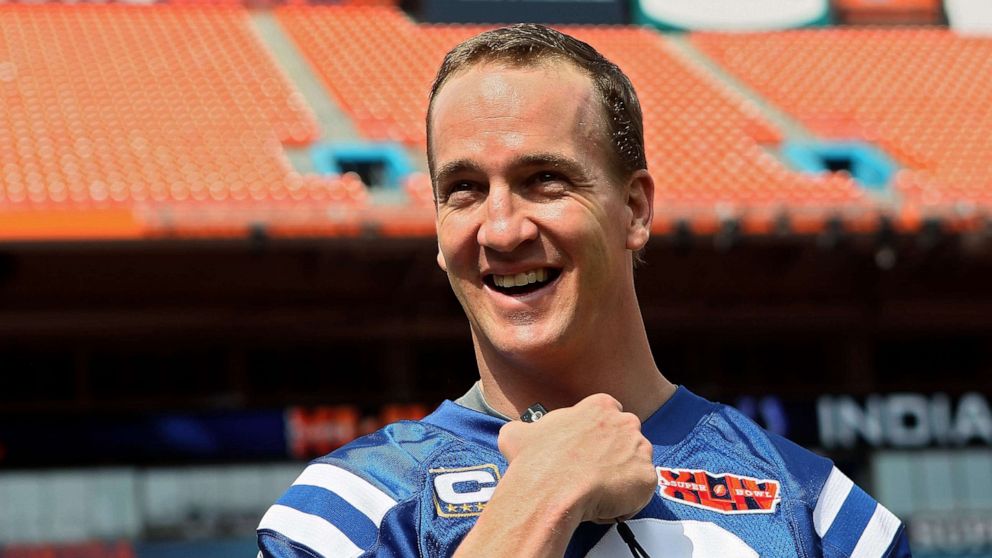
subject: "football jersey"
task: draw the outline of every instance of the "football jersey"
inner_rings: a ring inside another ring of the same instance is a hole
[[[838,470],[830,461],[766,431],[733,408],[710,402],[679,386],[674,396],[642,424],[642,432],[652,443],[658,488],[649,504],[626,523],[652,558],[745,557],[902,557],[910,555],[904,527],[899,520]],[[413,557],[450,557],[494,493],[508,464],[497,448],[498,431],[505,421],[448,401],[421,421],[400,421],[359,439],[310,464],[288,490],[265,514],[258,528],[259,557],[269,558]],[[566,557],[622,557],[631,555],[615,526],[582,523],[567,546]]]

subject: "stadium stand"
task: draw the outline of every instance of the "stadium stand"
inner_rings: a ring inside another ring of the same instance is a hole
[[[443,52],[485,26],[418,24],[399,11],[397,0],[342,0],[326,6],[298,0],[125,0],[127,4],[0,0],[0,359],[7,383],[0,395],[0,558],[146,558],[254,556],[257,519],[310,459],[394,419],[417,418],[476,379],[469,327],[435,262],[433,191],[423,164],[425,103]],[[656,233],[638,276],[639,299],[659,365],[769,427],[835,459],[909,525],[917,556],[992,558],[992,373],[992,164],[992,40],[931,28],[822,28],[749,34],[673,33],[632,26],[562,27],[621,63],[642,96],[650,168],[657,181]],[[418,162],[372,187],[364,160],[322,168],[318,159],[351,142],[398,149]],[[842,18],[934,17],[935,0],[834,0]],[[992,22],[986,0],[946,0],[951,27],[988,35]],[[896,172],[871,185],[857,174],[854,155],[834,166],[826,152],[847,149],[895,161]],[[720,0],[706,10],[724,17],[735,0]],[[694,30],[669,18],[659,28]],[[818,16],[786,25],[825,25]],[[700,4],[659,0],[656,7]],[[820,0],[767,4],[826,5]]]
[[[364,189],[352,181],[331,177],[303,176],[292,170],[282,146],[303,146],[315,141],[319,133],[313,115],[249,27],[247,11],[240,7],[81,5],[0,5],[4,31],[0,45],[0,92],[6,103],[0,117],[0,222],[7,238],[29,235],[61,236],[61,228],[44,224],[57,222],[63,211],[119,216],[116,229],[101,217],[102,228],[82,230],[100,236],[181,233],[226,234],[213,223],[235,223],[233,232],[243,232],[245,224],[261,217],[278,223],[283,214],[296,220],[345,201],[354,207],[364,203]],[[237,220],[212,218],[241,213]],[[133,219],[119,217],[133,210]]]
[[[828,214],[842,211],[865,212],[865,195],[850,178],[841,175],[812,177],[791,171],[766,151],[764,146],[778,144],[782,134],[741,96],[727,89],[669,51],[665,38],[653,31],[632,27],[572,27],[563,29],[594,45],[624,68],[638,88],[646,115],[646,138],[649,162],[658,182],[658,230],[669,230],[678,219],[688,219],[700,232],[713,232],[723,218],[742,217],[748,231],[768,231],[782,211],[794,214],[796,226],[819,228]],[[401,141],[422,147],[425,142],[424,122],[426,100],[433,74],[444,53],[455,44],[484,28],[466,25],[418,25],[393,8],[342,6],[294,6],[278,9],[278,17],[340,104],[352,115],[362,133],[370,139]]]
[[[4,238],[130,237],[172,235],[241,236],[262,226],[268,235],[355,235],[372,230],[387,236],[431,235],[430,196],[421,176],[408,179],[405,204],[374,202],[357,176],[304,175],[293,169],[284,148],[311,146],[320,136],[313,112],[255,34],[244,7],[200,3],[196,5],[1,5],[6,30],[0,45],[0,91],[8,108],[0,117],[0,232]],[[990,120],[981,108],[992,84],[982,66],[992,53],[988,39],[962,38],[938,29],[826,29],[749,34],[693,33],[689,43],[820,138],[874,142],[901,165],[892,189],[865,190],[846,172],[808,174],[793,170],[779,158],[785,133],[765,117],[752,100],[673,46],[675,40],[649,29],[619,26],[566,27],[622,64],[642,94],[649,165],[658,181],[656,229],[664,233],[686,222],[696,232],[713,233],[725,223],[740,221],[744,233],[768,233],[785,223],[796,232],[819,232],[833,218],[849,223],[877,223],[880,214],[899,213],[903,228],[916,229],[920,215],[953,216],[960,227],[976,221],[974,208],[990,204],[987,157]],[[484,28],[476,25],[420,25],[394,6],[367,2],[314,6],[295,2],[275,9],[277,18],[365,140],[401,142],[415,150],[423,150],[425,103],[435,68],[446,49]]]
[[[833,29],[740,35],[702,33],[693,35],[692,42],[751,87],[802,122],[812,132],[823,138],[868,140],[884,148],[903,168],[895,177],[895,189],[902,197],[904,218],[916,214],[945,218],[960,228],[974,226],[976,212],[987,211],[992,203],[992,170],[987,161],[992,144],[992,119],[987,104],[992,95],[992,75],[987,68],[992,56],[992,42],[986,38],[964,38],[944,30],[924,28],[897,29]]]

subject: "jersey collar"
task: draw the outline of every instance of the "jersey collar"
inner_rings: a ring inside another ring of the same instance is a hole
[[[423,419],[423,422],[442,428],[461,438],[490,448],[498,452],[497,439],[500,428],[508,421],[459,405],[449,400],[445,400],[435,411]]]
[[[717,405],[698,396],[683,386],[679,386],[673,396],[648,418],[642,425],[642,433],[656,446],[673,446],[681,443],[706,415],[716,409]],[[446,399],[435,411],[423,419],[424,422],[446,430],[459,437],[498,451],[496,440],[500,429],[507,421],[459,405]]]
[[[698,396],[680,384],[670,399],[666,402],[642,424],[642,433],[656,446],[673,446],[682,442],[707,415],[717,408],[716,404]]]

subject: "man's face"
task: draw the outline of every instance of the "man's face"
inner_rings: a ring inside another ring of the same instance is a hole
[[[630,177],[618,181],[612,169],[600,102],[589,77],[568,63],[550,63],[536,67],[512,69],[499,64],[481,64],[453,75],[435,97],[432,120],[432,144],[438,202],[437,215],[438,259],[469,319],[476,342],[513,358],[533,359],[593,343],[615,322],[622,297],[632,293],[631,249],[639,249],[647,239],[646,231],[631,232],[635,213],[629,203]]]

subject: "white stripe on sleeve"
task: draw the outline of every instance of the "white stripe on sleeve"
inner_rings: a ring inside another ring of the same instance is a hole
[[[381,490],[362,478],[342,468],[327,464],[312,464],[306,468],[293,485],[309,485],[323,488],[339,496],[368,517],[378,528],[381,524],[383,516],[396,505],[396,501]]]
[[[818,497],[816,506],[813,512],[813,520],[816,533],[822,538],[828,531],[853,487],[853,482],[836,467],[833,467]]]
[[[270,507],[262,519],[258,529],[268,529],[279,533],[294,541],[302,544],[328,558],[356,558],[365,552],[353,543],[349,538],[336,527],[322,518],[285,506],[277,504]]]
[[[880,558],[890,546],[901,523],[899,519],[882,505],[878,504],[866,527],[852,553],[850,558]]]

